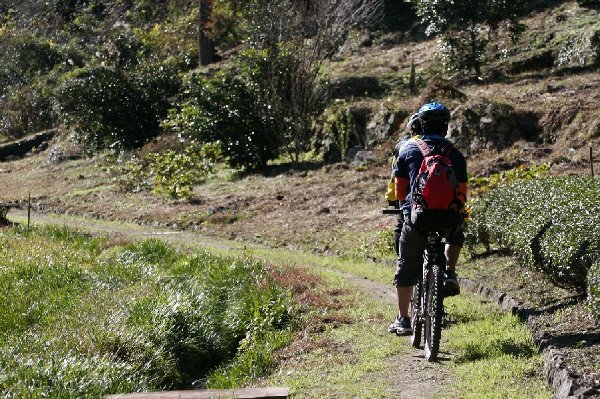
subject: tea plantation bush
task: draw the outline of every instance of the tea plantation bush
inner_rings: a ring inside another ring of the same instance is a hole
[[[576,289],[580,292],[588,292],[596,313],[600,315],[598,279],[600,268],[600,185],[599,179],[582,177],[548,177],[499,187],[472,204],[471,222],[468,227],[468,244],[472,249],[478,244],[490,245],[495,244],[512,251],[524,265],[532,266],[548,274],[557,285]]]
[[[105,394],[186,388],[237,356],[245,356],[258,348],[262,352],[265,337],[278,336],[277,340],[269,342],[272,349],[287,342],[285,337],[291,337],[290,326],[293,306],[288,292],[275,285],[267,269],[260,263],[247,259],[221,258],[202,252],[186,256],[157,239],[108,249],[105,240],[93,239],[58,228],[34,230],[28,234],[23,231],[0,231],[0,380],[2,398],[64,398],[71,397],[102,398]],[[247,369],[249,375],[257,370]]]

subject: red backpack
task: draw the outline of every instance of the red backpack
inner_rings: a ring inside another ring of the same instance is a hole
[[[415,141],[424,157],[418,173],[415,191],[413,194],[413,207],[420,207],[424,210],[444,210],[455,209],[454,205],[456,204],[458,191],[458,183],[452,163],[449,159],[449,155],[453,148],[451,144],[449,144],[441,150],[441,154],[433,154],[431,148],[422,140]]]

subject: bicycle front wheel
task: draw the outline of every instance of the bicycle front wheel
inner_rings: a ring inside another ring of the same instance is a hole
[[[431,362],[436,360],[438,355],[440,345],[443,316],[443,271],[438,265],[434,265],[427,282],[426,293],[426,306],[425,329],[425,359]]]

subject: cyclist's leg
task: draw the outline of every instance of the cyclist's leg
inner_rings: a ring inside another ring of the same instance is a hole
[[[399,314],[403,317],[408,317],[408,309],[413,286],[416,284],[422,272],[423,255],[423,251],[425,247],[426,238],[407,220],[403,225],[399,241],[399,254],[397,262],[397,271],[394,279],[394,283],[397,288]]]
[[[394,231],[394,243],[396,255],[398,258],[399,252],[399,242],[402,229],[404,221],[404,217],[403,214],[399,214],[397,220],[396,225]]]
[[[456,265],[463,245],[459,245],[447,243],[445,247],[446,266],[446,270],[451,271],[455,270]]]
[[[446,267],[445,279],[444,283],[445,293],[448,296],[458,295],[460,293],[460,289],[456,273],[456,266],[465,238],[462,228],[460,226],[450,234],[445,247]]]

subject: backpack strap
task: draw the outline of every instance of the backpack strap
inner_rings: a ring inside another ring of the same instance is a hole
[[[417,138],[416,143],[424,157],[426,157],[430,155],[432,151],[431,152],[431,148],[422,140]]]
[[[415,141],[420,150],[424,157],[431,155],[432,151],[432,150],[424,141],[420,139],[416,139]],[[441,149],[440,153],[447,158],[448,158],[450,154],[454,147],[453,147],[452,143],[448,143],[446,146]]]

